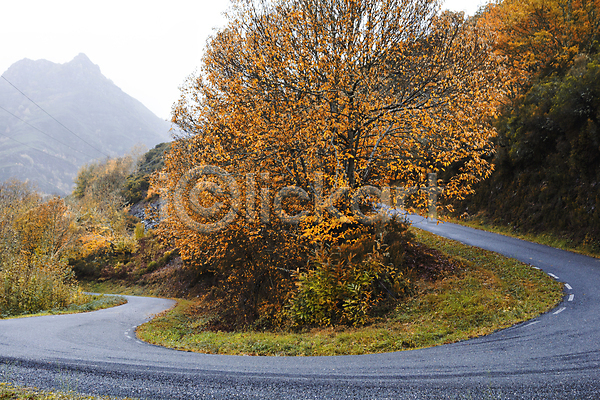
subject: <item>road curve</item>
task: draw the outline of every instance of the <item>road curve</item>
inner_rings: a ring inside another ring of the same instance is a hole
[[[375,355],[324,357],[253,357],[208,355],[171,350],[143,343],[136,339],[134,329],[153,315],[172,306],[173,301],[153,298],[129,297],[126,305],[90,313],[5,320],[0,321],[0,380],[24,385],[78,391],[83,393],[156,399],[325,399],[332,398],[357,399],[600,399],[600,260],[523,241],[447,223],[437,224],[415,217],[412,223],[417,227],[472,245],[495,251],[534,265],[565,283],[565,298],[556,309],[535,319],[481,338],[433,348]]]

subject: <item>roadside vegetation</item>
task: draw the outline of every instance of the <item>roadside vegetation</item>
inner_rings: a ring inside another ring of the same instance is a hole
[[[358,327],[338,324],[334,326],[275,330],[250,329],[231,332],[211,330],[211,313],[206,311],[207,305],[197,300],[181,300],[174,309],[139,327],[137,333],[140,338],[150,343],[182,350],[216,354],[281,356],[317,356],[363,354],[399,351],[439,345],[481,336],[532,318],[555,307],[562,298],[562,285],[542,272],[529,266],[494,253],[474,248],[415,229],[416,241],[438,265],[438,276],[434,279],[430,276],[414,276],[412,293],[388,312],[375,319],[367,326]]]
[[[53,315],[68,314],[100,310],[117,306],[127,303],[127,300],[121,296],[100,294],[98,295],[94,295],[82,294],[80,300],[71,304],[67,307],[64,307],[48,309],[33,313],[13,314],[4,314],[0,315],[0,319],[11,318],[29,317],[49,315]]]
[[[76,233],[72,223],[73,217],[69,212],[64,200],[59,198],[44,199],[27,185],[16,181],[10,181],[0,184],[0,315],[4,316],[38,312],[43,310],[66,307],[71,304],[81,302],[81,294],[74,280],[74,276],[68,264],[67,254],[75,245]]]
[[[20,316],[42,313],[75,312],[101,308],[124,303],[122,298],[100,298],[84,295],[79,284],[81,278],[118,277],[125,265],[119,261],[126,260],[140,247],[153,255],[149,261],[140,260],[144,272],[165,264],[169,254],[165,258],[153,257],[160,247],[147,238],[145,227],[139,219],[129,213],[128,198],[132,201],[132,196],[147,197],[148,183],[147,175],[160,166],[162,150],[168,145],[164,144],[141,157],[133,154],[85,166],[80,170],[73,195],[65,198],[41,195],[32,185],[14,180],[0,183],[0,317]],[[146,179],[146,186],[138,184]]]
[[[497,4],[489,5],[481,16],[499,33],[497,51],[521,78],[512,88],[511,96],[507,98],[494,123],[498,135],[493,139],[496,152],[491,160],[495,168],[489,179],[476,185],[474,194],[462,202],[456,203],[454,216],[465,223],[536,241],[595,256],[600,255],[600,15],[598,1],[580,1],[566,2],[558,0],[543,2],[506,0]]]
[[[65,200],[57,197],[44,198],[28,185],[17,181],[0,183],[0,318],[47,313],[69,313],[104,308],[124,303],[122,298],[107,298],[84,294],[78,285],[73,271],[69,263],[69,257],[76,253],[79,234],[75,216]]]
[[[118,399],[114,397],[104,396],[95,396],[83,395],[70,391],[59,391],[41,390],[36,388],[32,388],[17,386],[8,383],[0,382],[0,399],[3,400],[79,400],[132,400],[134,399],[126,398]]]

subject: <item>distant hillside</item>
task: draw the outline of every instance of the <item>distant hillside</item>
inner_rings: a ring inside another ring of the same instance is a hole
[[[79,54],[69,63],[57,64],[44,60],[35,61],[24,59],[12,65],[3,75],[7,79],[68,129],[59,124],[3,79],[0,79],[0,108],[0,133],[0,181],[12,178],[34,181],[42,191],[48,193],[69,194],[73,187],[73,180],[79,167],[93,160],[123,155],[135,145],[143,144],[148,148],[169,140],[170,124],[157,117],[141,103],[125,93],[101,73],[99,67],[91,62],[84,54]]]

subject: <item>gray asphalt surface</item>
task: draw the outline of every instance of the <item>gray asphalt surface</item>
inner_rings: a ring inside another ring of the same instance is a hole
[[[0,380],[24,385],[77,391],[83,393],[155,399],[455,399],[600,399],[600,260],[448,223],[435,224],[414,216],[413,225],[471,245],[495,251],[534,265],[565,283],[565,299],[556,309],[535,319],[481,338],[434,348],[376,355],[329,357],[254,357],[207,355],[170,350],[140,342],[135,337],[134,329],[153,315],[173,305],[171,300],[128,296],[129,304],[92,313],[4,320],[0,321]]]

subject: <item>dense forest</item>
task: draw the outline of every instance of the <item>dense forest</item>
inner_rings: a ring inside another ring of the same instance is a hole
[[[600,77],[600,16],[597,2],[583,1],[518,2],[505,1],[489,7],[479,16],[501,27],[498,48],[518,77],[494,124],[497,130],[493,162],[495,170],[489,179],[475,187],[475,194],[457,206],[457,215],[467,218],[478,218],[493,224],[507,226],[515,232],[551,233],[597,253],[600,249]]]

